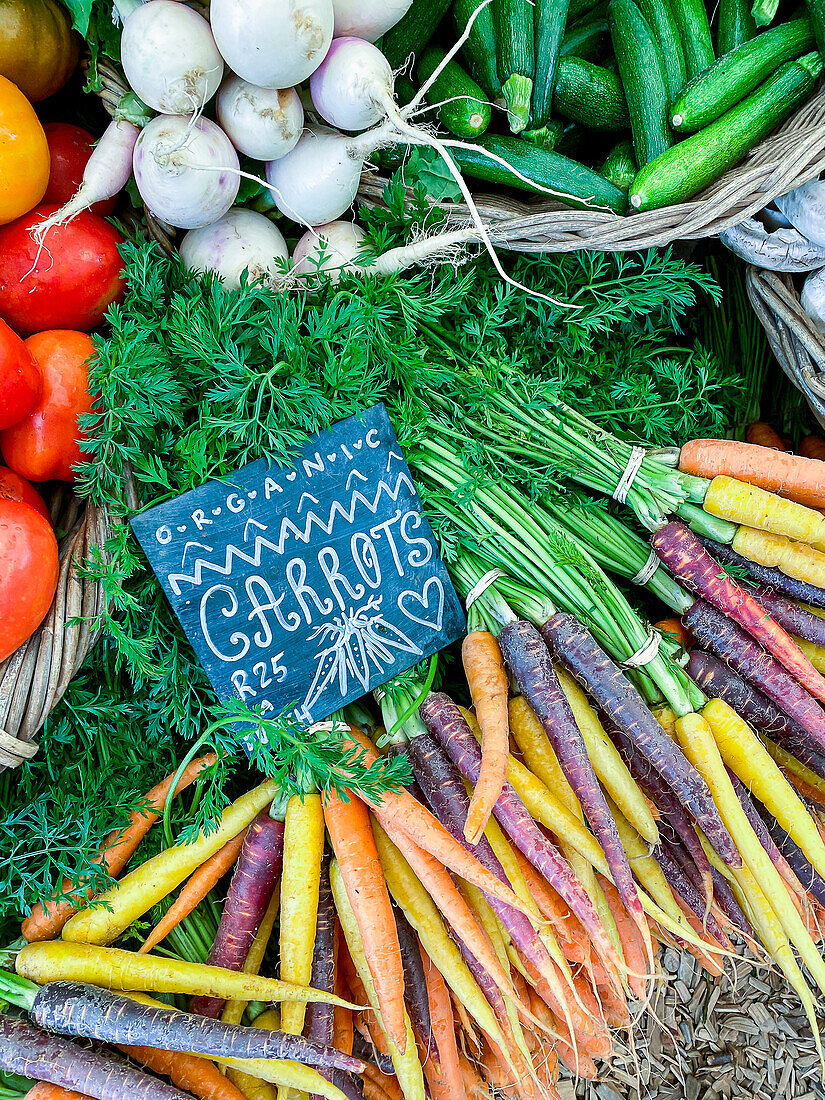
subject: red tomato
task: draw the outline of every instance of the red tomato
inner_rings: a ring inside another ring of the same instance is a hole
[[[37,490],[27,481],[13,470],[0,466],[0,502],[9,500],[23,502],[34,508],[47,519],[51,522],[50,512],[44,500]]]
[[[19,421],[34,408],[40,395],[41,385],[40,372],[30,352],[22,340],[0,319],[0,430],[11,426]]]
[[[69,123],[54,122],[43,125],[50,152],[51,163],[49,180],[43,202],[62,206],[72,198],[81,184],[84,170],[94,148],[95,140],[93,135],[81,127]],[[94,203],[90,210],[101,217],[112,213],[117,199],[113,198]]]
[[[18,332],[26,335],[48,329],[69,329],[89,331],[100,323],[109,305],[122,297],[125,287],[122,277],[122,262],[117,247],[123,241],[120,235],[106,220],[85,211],[70,222],[50,229],[40,250],[30,231],[57,208],[53,205],[40,205],[21,218],[0,228],[0,315]]]
[[[27,640],[42,622],[52,603],[58,580],[58,549],[54,533],[48,521],[29,505],[18,501],[0,500],[0,661],[5,660]]]
[[[40,369],[43,381],[40,399],[34,410],[20,423],[0,433],[0,448],[8,466],[23,477],[35,482],[56,479],[69,482],[74,481],[73,465],[88,459],[78,442],[82,435],[77,419],[79,414],[89,412],[93,401],[88,392],[87,361],[93,353],[92,341],[87,334],[68,330],[53,330],[30,336],[26,343]]]

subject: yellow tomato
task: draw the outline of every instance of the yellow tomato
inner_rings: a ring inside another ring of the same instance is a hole
[[[42,199],[48,183],[50,167],[49,149],[43,129],[32,106],[15,84],[0,75],[0,224],[6,224],[25,214]]]

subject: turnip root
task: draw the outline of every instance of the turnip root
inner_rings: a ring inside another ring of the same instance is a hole
[[[334,16],[334,33],[336,38],[352,35],[373,42],[397,23],[404,16],[411,6],[413,0],[333,0]]]
[[[240,170],[237,154],[228,137],[216,124],[203,117],[192,119],[179,115],[159,115],[143,129],[134,148],[133,169],[138,189],[147,207],[157,218],[177,228],[192,229],[209,225],[223,216],[233,204],[239,190]]]
[[[289,255],[288,247],[279,229],[264,215],[241,208],[231,210],[217,221],[207,226],[188,231],[180,245],[179,252],[182,260],[189,269],[199,273],[213,272],[228,289],[238,289],[241,284],[241,276],[246,270],[249,284],[262,282],[271,286],[277,286],[279,274],[285,271]]]
[[[332,41],[334,20],[332,0],[301,0],[300,5],[293,0],[211,0],[210,15],[212,29],[219,51],[229,67],[243,79],[261,87],[281,89],[293,87],[308,78],[322,61]]]
[[[292,258],[292,274],[303,280],[310,281],[320,273],[326,274],[334,285],[339,282],[342,272],[359,269],[361,265],[356,262],[365,247],[366,234],[363,229],[354,222],[346,221],[335,221],[309,230],[296,243]]]
[[[131,87],[140,99],[157,112],[174,115],[197,113],[214,96],[221,82],[224,66],[207,20],[186,5],[172,0],[149,0],[132,11],[125,20],[121,40],[121,59],[125,75]]]
[[[275,160],[285,155],[297,144],[303,128],[304,114],[299,94],[292,88],[279,90],[255,86],[233,74],[224,81],[218,93],[216,106],[219,123],[238,151],[259,161]]]

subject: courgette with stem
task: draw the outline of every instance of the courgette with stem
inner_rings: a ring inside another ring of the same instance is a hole
[[[482,89],[461,67],[455,60],[450,60],[444,66],[427,92],[427,99],[433,105],[440,104],[436,110],[437,116],[446,129],[459,138],[472,139],[484,132],[489,125],[491,118],[491,108]],[[422,83],[429,79],[446,58],[446,52],[442,48],[431,44],[425,48],[418,65],[418,72]]]
[[[478,151],[468,148],[450,148],[450,155],[465,175],[500,186],[508,186],[550,198],[546,191],[551,190],[554,197],[574,208],[603,210],[624,213],[627,209],[627,196],[593,170],[560,154],[536,146],[517,137],[486,134],[473,143],[499,157],[539,186],[532,186],[501,165]]]
[[[808,17],[782,24],[765,31],[750,41],[743,43],[692,80],[683,90],[673,103],[671,122],[676,131],[687,133],[695,131],[707,125],[739,102],[783,64],[799,56],[814,46],[814,35]]]
[[[499,98],[502,92],[498,71],[496,56],[496,38],[492,7],[491,2],[479,10],[478,5],[479,0],[454,0],[452,13],[455,27],[458,37],[466,31],[471,17],[476,13],[467,39],[462,48],[462,52],[470,73],[491,100]]]
[[[637,0],[639,9],[656,37],[661,53],[669,98],[671,102],[684,86],[687,80],[685,57],[678,26],[672,9],[672,0]]]
[[[717,39],[717,50],[719,57],[723,56],[743,43],[755,37],[756,33],[756,25],[751,12],[751,0],[720,0]]]
[[[668,120],[669,100],[661,52],[653,32],[634,0],[611,0],[609,11],[610,32],[628,107],[637,163],[643,165],[660,155],[672,144]]]
[[[753,0],[751,11],[754,20],[757,27],[766,26],[772,22],[778,10],[780,0]]]
[[[596,131],[619,131],[628,129],[630,122],[627,103],[620,78],[608,69],[579,58],[564,58],[559,61],[555,91],[555,105],[559,114],[573,121],[581,123]]]
[[[534,0],[535,59],[531,105],[531,126],[541,126],[547,123],[551,116],[560,49],[568,16],[569,0]]]
[[[636,210],[654,209],[689,199],[735,164],[752,148],[790,115],[811,92],[823,68],[823,61],[818,53],[810,53],[784,65],[749,96],[704,129],[685,139],[640,169],[630,191],[630,202]]]
[[[672,0],[674,17],[677,25],[684,52],[687,80],[691,79],[713,63],[715,58],[708,17],[704,0]]]
[[[498,71],[507,108],[509,126],[513,133],[520,133],[529,121],[535,60],[534,46],[533,7],[532,0],[493,0],[493,15],[495,28]]]
[[[399,69],[412,54],[417,57],[433,36],[439,24],[446,14],[450,5],[450,0],[413,0],[413,4],[397,24],[385,33],[381,43],[381,49],[393,69]]]

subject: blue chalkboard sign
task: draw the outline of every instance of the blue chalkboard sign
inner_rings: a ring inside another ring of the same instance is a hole
[[[289,713],[304,721],[318,721],[463,635],[465,624],[462,608],[446,572],[396,436],[383,405],[377,405],[310,439],[292,469],[276,468],[263,459],[136,516],[131,524],[220,699],[240,698],[263,712]]]

